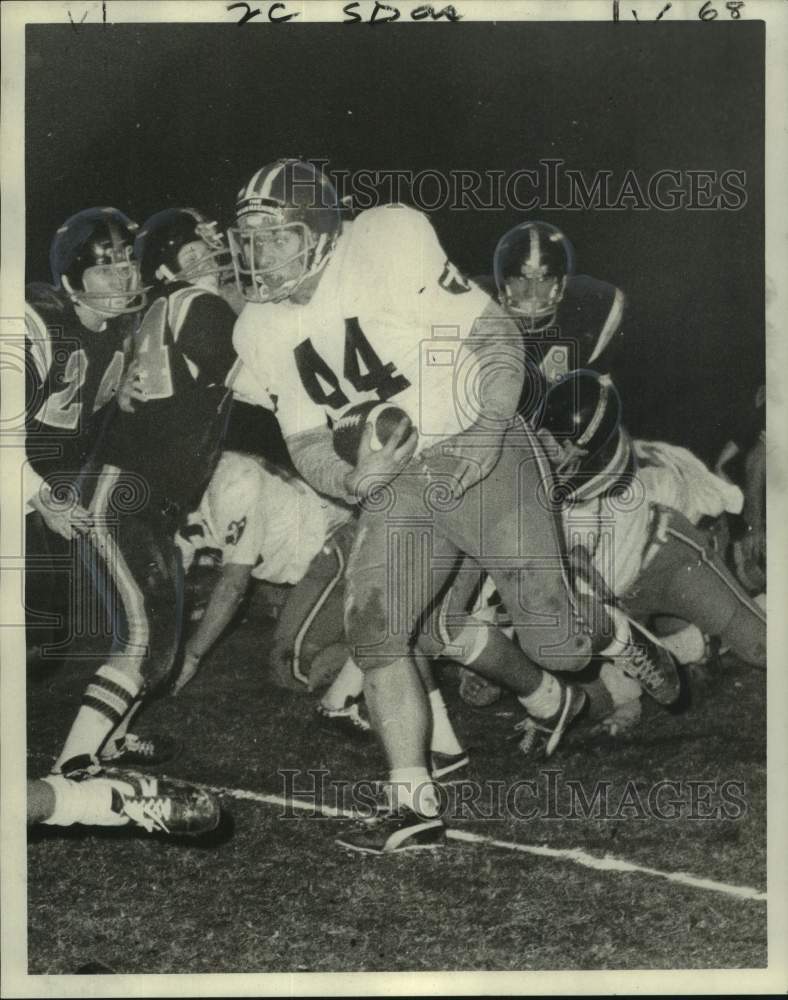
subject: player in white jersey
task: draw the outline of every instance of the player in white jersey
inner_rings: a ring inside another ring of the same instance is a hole
[[[310,165],[284,159],[261,169],[239,193],[237,226],[228,232],[239,283],[248,303],[238,320],[233,341],[241,358],[277,403],[279,419],[296,468],[317,491],[361,505],[359,532],[349,561],[345,617],[347,638],[365,677],[365,698],[390,764],[392,808],[376,825],[340,839],[348,847],[379,853],[436,843],[444,834],[425,760],[429,710],[412,656],[412,642],[425,612],[447,585],[462,552],[495,569],[498,586],[512,611],[522,651],[501,637],[508,656],[516,656],[523,679],[523,698],[541,692],[534,707],[551,725],[564,726],[583,706],[573,690],[539,668],[545,664],[558,671],[582,669],[591,657],[592,640],[575,609],[563,570],[560,534],[553,512],[537,500],[550,469],[532,430],[515,416],[526,371],[521,333],[505,311],[452,267],[425,216],[401,205],[372,209],[348,224],[341,221],[336,193],[324,175]],[[408,415],[381,449],[370,448],[371,427],[363,435],[355,468],[333,452],[330,427],[351,405],[371,399],[394,400]],[[671,664],[650,663],[655,697],[674,698]],[[642,659],[625,640],[633,671]]]
[[[222,556],[221,576],[213,590],[198,627],[185,643],[183,665],[173,692],[178,693],[195,675],[201,661],[233,618],[252,578],[276,584],[294,584],[302,579],[312,560],[335,531],[351,518],[350,509],[318,495],[303,481],[272,465],[261,457],[226,451],[222,456],[198,508],[176,538],[183,555],[184,567],[188,572],[197,550],[204,548],[218,549]]]

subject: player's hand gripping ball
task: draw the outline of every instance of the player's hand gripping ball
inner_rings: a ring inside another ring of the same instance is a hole
[[[404,410],[392,403],[369,401],[352,407],[333,424],[333,443],[335,451],[340,457],[353,466],[357,463],[359,446],[366,426],[371,424],[373,429],[370,444],[371,450],[381,450],[403,419],[409,419]]]

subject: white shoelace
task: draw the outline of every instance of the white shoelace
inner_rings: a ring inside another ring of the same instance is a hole
[[[167,822],[170,818],[171,810],[171,804],[169,799],[158,797],[143,797],[124,800],[124,812],[132,821],[141,826],[148,832],[160,831],[166,833],[170,832]]]

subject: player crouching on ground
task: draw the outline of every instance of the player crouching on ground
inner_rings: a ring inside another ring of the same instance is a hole
[[[175,539],[182,551],[185,571],[190,568],[196,550],[207,547],[220,550],[222,557],[222,569],[199,624],[185,644],[183,664],[172,692],[178,694],[195,675],[201,662],[235,615],[252,578],[275,584],[295,584],[301,580],[315,555],[329,544],[336,531],[353,517],[350,508],[318,496],[306,483],[260,457],[224,451],[198,509],[188,517],[188,523]]]
[[[746,664],[764,668],[766,652],[766,616],[727,569],[708,534],[697,527],[701,519],[740,513],[742,492],[712,473],[688,450],[659,442],[632,441],[623,426],[620,398],[608,378],[589,371],[578,371],[559,381],[548,393],[538,433],[554,465],[566,542],[580,579],[593,579],[596,589],[605,588],[628,613],[648,626],[672,619],[673,631],[660,640],[684,664],[704,658],[704,637],[715,637]],[[601,684],[588,688],[601,713],[606,703],[617,710],[633,700],[630,679],[611,675],[609,666]]]
[[[589,661],[594,644],[608,645],[610,632],[590,636],[578,619],[561,567],[559,539],[552,515],[537,503],[542,463],[522,461],[523,449],[541,449],[529,427],[514,421],[524,377],[522,338],[509,315],[452,267],[425,216],[401,205],[372,209],[343,225],[337,194],[325,176],[309,164],[284,159],[260,169],[238,195],[238,224],[229,233],[239,283],[248,303],[238,320],[233,340],[244,363],[279,404],[278,417],[295,466],[316,491],[360,505],[359,530],[348,564],[345,613],[346,635],[364,677],[364,696],[389,762],[388,809],[365,827],[348,831],[338,842],[357,850],[381,853],[434,845],[444,838],[437,791],[428,771],[429,704],[412,654],[412,642],[423,615],[448,582],[461,552],[497,566],[497,582],[506,603],[529,617],[515,624],[523,650],[509,644],[532,691],[544,683],[551,689],[541,701],[548,718],[575,715],[578,705],[572,685],[546,682],[541,662],[560,670],[579,670]],[[371,448],[372,428],[365,430],[354,467],[334,453],[330,426],[356,403],[394,399],[407,416],[381,449]],[[651,678],[653,690],[666,699],[674,697],[675,668],[646,640],[625,639],[631,669]],[[450,344],[435,339],[436,329],[456,331]]]
[[[621,401],[609,378],[590,371],[577,371],[559,380],[549,391],[539,421],[539,435],[556,470],[552,496],[545,498],[559,509],[576,588],[592,587],[649,627],[656,618],[672,621],[675,631],[658,640],[684,664],[703,658],[706,636],[716,637],[746,664],[765,667],[766,617],[726,568],[708,535],[695,526],[701,520],[741,510],[742,492],[713,474],[686,449],[657,442],[632,441],[621,423]],[[457,657],[471,670],[517,691],[518,674],[507,677],[504,657],[494,662],[474,651],[485,647],[484,635],[495,627],[482,616],[468,614],[469,601],[479,588],[473,566],[461,574],[440,607],[435,635],[442,640],[431,652]],[[641,687],[612,659],[601,659],[599,680],[583,686],[595,715],[604,717],[606,730],[634,725],[639,720]],[[519,746],[526,755],[543,746],[548,757],[555,748],[554,734],[538,717],[530,716],[515,728],[524,732]]]

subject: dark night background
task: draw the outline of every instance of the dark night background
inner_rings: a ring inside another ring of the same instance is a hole
[[[166,205],[194,204],[230,223],[235,192],[258,167],[283,155],[329,160],[332,169],[535,169],[540,158],[560,157],[570,169],[615,171],[615,190],[630,167],[644,184],[659,169],[745,170],[748,202],[740,211],[486,211],[438,211],[431,216],[449,256],[470,274],[489,272],[496,239],[524,218],[542,218],[563,228],[575,243],[579,271],[619,284],[629,296],[624,367],[615,371],[625,402],[625,420],[636,435],[681,442],[709,460],[743,421],[755,387],[763,378],[763,24],[756,22],[647,24],[460,23],[452,25],[257,25],[28,26],[27,32],[26,113],[27,279],[48,279],[48,245],[54,231],[69,215],[89,205],[116,205],[140,222]]]

